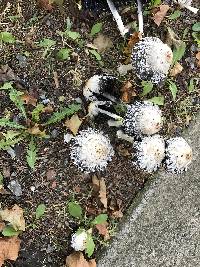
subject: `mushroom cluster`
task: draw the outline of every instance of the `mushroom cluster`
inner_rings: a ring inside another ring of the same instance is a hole
[[[83,229],[84,230],[80,230],[73,234],[71,238],[71,247],[76,251],[84,251],[86,247],[86,241],[88,236],[87,232]]]
[[[159,38],[153,37],[145,37],[134,46],[132,54],[132,64],[136,74],[137,75],[139,79],[151,81],[153,83],[157,84],[164,80],[166,77],[168,73],[173,58],[173,54],[171,49],[168,45],[163,43]]]

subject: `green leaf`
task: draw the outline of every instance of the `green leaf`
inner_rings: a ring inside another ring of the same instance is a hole
[[[13,37],[12,33],[8,32],[0,32],[0,41],[4,41],[3,42],[12,44],[16,42],[14,41],[16,41],[14,35]]]
[[[192,30],[198,32],[200,31],[200,22],[195,23],[192,27]]]
[[[53,113],[53,114],[44,125],[48,125],[59,122],[65,118],[67,116],[73,115],[73,114],[77,112],[81,109],[81,105],[79,104],[72,104],[68,106],[69,107],[64,108],[59,112],[57,112]]]
[[[93,36],[98,33],[102,30],[102,23],[98,23],[94,24],[91,30],[90,35]]]
[[[35,164],[37,159],[37,150],[36,145],[34,141],[34,137],[32,136],[31,135],[31,140],[28,147],[27,152],[27,157],[26,155],[27,162],[30,168],[34,169],[35,168]]]
[[[160,5],[161,4],[161,0],[151,0],[150,5],[151,9],[152,7],[156,7]]]
[[[0,118],[0,126],[3,127],[8,127],[18,129],[26,129],[25,127],[13,121],[8,120],[10,119],[4,118]]]
[[[181,60],[181,59],[184,55],[185,54],[186,46],[185,42],[181,42],[180,46],[174,49],[173,52],[173,60],[172,65],[174,65],[177,61]]]
[[[198,32],[192,32],[192,36],[197,44],[198,46],[199,48],[200,46],[200,33]]]
[[[7,225],[3,230],[2,232],[3,236],[7,237],[18,236],[19,235],[21,231],[16,231],[11,225]]]
[[[76,218],[80,218],[78,219],[82,218],[82,212],[83,214],[81,206],[75,202],[69,202],[68,205],[68,211],[70,215]]]
[[[161,105],[164,105],[164,96],[157,96],[159,97],[154,97],[150,99],[148,99],[148,101],[153,103],[154,104],[163,106]]]
[[[17,131],[9,130],[5,133],[2,133],[6,139],[6,142],[8,140],[12,140],[21,134],[21,132]]]
[[[10,146],[13,146],[17,144],[24,139],[24,135],[20,135],[20,136],[16,138],[11,140],[9,139],[10,140],[6,140],[4,139],[0,140],[0,150],[6,150],[10,148]]]
[[[2,174],[0,172],[0,185],[3,185],[3,179],[4,179]]]
[[[49,39],[44,38],[44,39],[41,40],[38,45],[40,47],[49,48],[55,45],[56,43],[56,41]]]
[[[67,30],[68,32],[71,28],[72,27],[72,23],[69,17],[67,17]]]
[[[106,214],[101,214],[96,217],[95,218],[91,223],[92,225],[101,224],[106,222],[108,218],[108,215]]]
[[[182,12],[180,10],[176,10],[175,12],[171,14],[168,18],[169,19],[173,20],[179,18],[181,16]]]
[[[46,208],[45,204],[42,204],[38,205],[38,206],[36,210],[36,219],[39,219],[44,215]]]
[[[68,37],[73,40],[75,40],[81,37],[81,35],[77,32],[71,31],[67,31],[65,32]]]
[[[0,89],[5,90],[9,90],[13,88],[13,87],[11,82],[6,82],[3,84],[4,85],[0,87]]]
[[[59,50],[57,54],[57,58],[61,60],[65,60],[70,58],[69,53],[70,53],[70,49],[67,48],[63,48]]]
[[[85,249],[87,256],[88,254],[88,257],[92,256],[93,252],[94,252],[95,246],[92,236],[89,234],[88,234],[86,242],[86,251]]]
[[[9,96],[11,101],[13,101],[16,106],[20,111],[25,119],[27,119],[27,117],[26,112],[24,107],[24,103],[21,98],[21,96],[25,93],[15,90],[17,89],[12,88],[10,91]]]
[[[143,91],[141,95],[141,96],[145,96],[146,95],[150,92],[152,91],[153,87],[153,86],[152,82],[148,81],[142,81]]]
[[[39,122],[40,118],[39,116],[42,111],[43,111],[44,107],[44,105],[42,104],[37,104],[37,105],[33,110],[31,113],[32,117],[32,120],[35,122]]]
[[[95,58],[99,61],[101,61],[101,56],[97,51],[93,49],[94,50],[89,50],[90,53],[95,56]]]
[[[175,83],[171,81],[170,80],[168,84],[169,86],[169,90],[171,91],[174,102],[175,101],[178,89]]]
[[[189,82],[188,89],[190,93],[195,91],[195,89],[194,78],[191,78]]]

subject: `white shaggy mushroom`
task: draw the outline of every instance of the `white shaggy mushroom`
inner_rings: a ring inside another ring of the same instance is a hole
[[[83,89],[83,94],[86,100],[89,101],[93,101],[97,100],[97,96],[101,95],[102,96],[110,100],[115,102],[116,101],[114,97],[112,94],[117,80],[115,77],[108,75],[104,75],[95,75],[90,78],[86,83]]]
[[[153,37],[145,37],[134,46],[132,54],[132,64],[136,74],[141,80],[148,80],[152,82],[153,83],[157,84],[165,79],[168,73],[173,58],[173,54],[171,49],[168,45],[163,43],[159,38]]]
[[[183,8],[185,8],[196,14],[197,13],[199,9],[197,8],[195,8],[191,6],[192,4],[192,0],[176,0],[178,1],[174,1],[176,2]]]
[[[192,150],[189,144],[181,137],[177,137],[173,138],[169,138],[171,139],[167,140],[166,157],[166,166],[168,171],[175,173],[181,173],[187,169],[192,160]]]
[[[160,166],[165,156],[165,144],[164,140],[161,136],[157,135],[152,136],[143,138],[141,142],[135,142],[133,146],[133,148],[135,152],[134,157],[135,158],[134,165],[137,165],[139,168],[144,170],[150,173],[157,170]]]
[[[74,139],[73,141],[74,141],[71,147],[71,151],[70,154],[71,158],[78,167],[82,170],[88,173],[105,169],[109,161],[111,161],[114,154],[114,151],[107,136],[106,136],[101,132],[89,128],[89,129],[81,131]]]
[[[139,137],[139,136],[144,135],[152,135],[159,132],[163,124],[162,114],[160,108],[156,105],[152,104],[151,102],[145,101],[143,102],[136,102],[135,104],[129,105],[127,107],[127,111],[123,122],[123,126],[126,133],[131,135],[134,134]]]
[[[84,230],[79,231],[81,230],[78,231],[74,234],[72,235],[71,242],[71,247],[76,251],[81,251],[85,250],[86,246],[87,234],[88,233]]]

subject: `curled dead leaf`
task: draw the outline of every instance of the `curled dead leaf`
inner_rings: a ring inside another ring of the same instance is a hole
[[[107,228],[108,224],[107,222],[104,223],[95,225],[95,226],[97,229],[99,233],[99,234],[103,236],[105,241],[110,239],[110,237],[109,232]]]
[[[87,261],[84,257],[82,252],[75,252],[73,253],[68,256],[67,255],[66,262],[66,267],[96,267],[96,264],[95,259],[94,259]]]
[[[11,260],[15,261],[17,259],[20,248],[20,239],[15,237],[10,237],[12,238],[0,238],[0,267],[5,263],[3,262],[7,260]]]
[[[65,126],[75,135],[76,135],[78,131],[81,124],[82,124],[82,119],[81,121],[77,114],[74,115],[69,119],[65,121]]]
[[[27,130],[27,132],[31,134],[32,135],[34,135],[44,138],[47,136],[45,130],[43,131],[41,131],[38,124],[35,124],[35,125]]]
[[[178,74],[182,72],[183,68],[181,64],[177,62],[174,66],[170,71],[170,76],[174,77],[178,75]]]
[[[28,105],[36,106],[37,102],[37,99],[29,94],[27,93],[26,93],[21,96],[21,100],[24,101],[25,104]]]
[[[161,5],[157,8],[155,9],[157,10],[153,15],[153,19],[156,25],[159,26],[160,26],[161,23],[165,17],[170,7],[168,6],[170,5]]]
[[[0,216],[1,220],[3,220],[9,222],[16,231],[21,230],[21,231],[25,231],[25,220],[23,216],[23,209],[19,207],[19,206],[15,204],[11,209],[7,209],[3,210],[0,211]]]
[[[129,56],[132,52],[132,50],[135,44],[141,40],[142,38],[142,34],[139,32],[134,32],[131,36],[126,47],[124,49],[124,53]]]
[[[131,101],[133,97],[137,96],[136,92],[134,90],[132,83],[129,81],[127,81],[120,90],[122,92],[122,96],[121,97],[122,101],[126,103],[130,103],[130,101]]]

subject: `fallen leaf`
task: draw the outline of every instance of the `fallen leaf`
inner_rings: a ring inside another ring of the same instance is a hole
[[[51,113],[55,110],[54,109],[51,105],[47,105],[47,106],[43,108],[42,113]]]
[[[3,262],[7,260],[11,260],[15,261],[17,259],[20,247],[20,239],[15,237],[10,237],[12,238],[0,238],[0,267],[5,263]]]
[[[116,218],[122,218],[123,216],[123,214],[121,210],[117,210],[119,211],[114,211],[112,214],[113,217]]]
[[[139,32],[134,32],[131,36],[126,47],[124,49],[124,53],[129,56],[131,55],[132,51],[133,48],[135,44],[139,42],[142,38],[142,34]]]
[[[75,135],[76,135],[78,131],[81,124],[82,124],[82,120],[80,120],[77,114],[74,114],[71,118],[65,121],[65,126]]]
[[[99,182],[100,188],[99,192],[99,196],[100,200],[106,210],[107,208],[107,202],[106,187],[105,181],[102,177]]]
[[[50,12],[53,10],[53,6],[50,0],[37,0],[38,6],[43,9]]]
[[[24,101],[26,105],[29,105],[36,106],[37,102],[37,99],[29,94],[27,93],[24,94],[20,97],[22,101]]]
[[[23,215],[23,209],[19,207],[19,206],[15,204],[11,209],[9,209],[1,210],[0,213],[1,220],[3,220],[9,222],[16,231],[22,230],[20,231],[25,231],[25,221]]]
[[[173,45],[177,48],[181,46],[180,45],[182,44],[182,42],[178,36],[171,28],[167,27],[167,34],[165,43],[170,47]]]
[[[0,70],[0,82],[15,81],[19,81],[19,78],[7,64],[5,65],[1,65]]]
[[[133,87],[133,86],[130,81],[127,81],[120,90],[122,92],[122,96],[121,97],[122,101],[126,103],[130,103],[130,102],[134,96],[135,97],[137,95],[134,90]]]
[[[1,221],[0,222],[0,232],[4,229],[5,225],[5,223]]]
[[[43,131],[41,131],[38,124],[35,124],[35,125],[27,130],[27,131],[29,134],[38,136],[44,138],[47,136],[45,130]]]
[[[93,43],[94,45],[97,49],[99,53],[103,53],[108,50],[112,47],[113,47],[113,43],[110,38],[105,35],[101,34],[97,34],[99,35],[94,39]]]
[[[110,237],[109,232],[107,228],[108,224],[107,222],[100,224],[96,224],[95,226],[97,229],[99,233],[99,234],[103,236],[105,241],[110,239]]]
[[[198,61],[197,62],[197,66],[200,67],[200,51],[196,54],[196,58]]]
[[[95,192],[99,192],[100,184],[99,185],[99,180],[96,175],[93,175],[92,178],[93,189]]]
[[[57,174],[55,170],[53,169],[49,169],[46,174],[47,178],[47,180],[51,181],[55,179]]]
[[[182,72],[183,68],[182,65],[177,62],[177,64],[176,62],[174,66],[170,71],[170,76],[174,77],[178,75],[178,74]]]
[[[94,259],[87,261],[84,257],[82,252],[75,252],[73,253],[68,256],[67,255],[66,262],[66,267],[96,267],[96,264],[95,259]]]
[[[159,26],[160,26],[161,23],[165,17],[167,13],[167,12],[169,9],[170,8],[169,5],[160,5],[157,9],[156,7],[157,12],[153,14],[153,19],[156,25]]]

